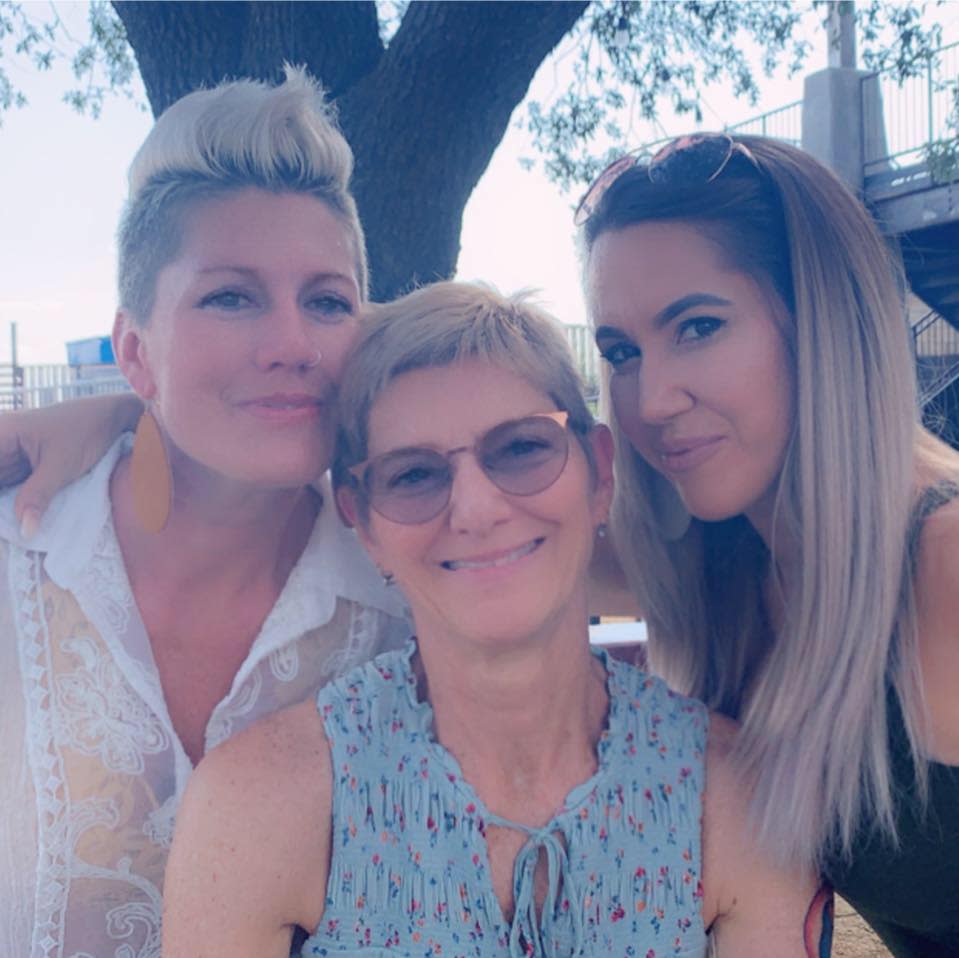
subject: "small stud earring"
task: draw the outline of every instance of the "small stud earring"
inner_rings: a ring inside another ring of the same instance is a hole
[[[381,570],[380,573],[384,583],[387,587],[391,586],[395,584],[395,575],[391,572],[387,572]]]
[[[596,534],[599,539],[606,539],[608,527],[606,522],[601,522],[598,526],[596,530]]]

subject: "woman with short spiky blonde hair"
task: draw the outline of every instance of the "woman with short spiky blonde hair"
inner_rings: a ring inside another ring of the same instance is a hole
[[[108,425],[143,412],[132,446],[127,435],[86,464],[93,470],[61,491],[45,517],[15,509],[12,491],[0,503],[3,580],[0,615],[6,639],[0,646],[0,955],[158,955],[163,877],[177,808],[194,764],[211,748],[264,715],[309,696],[327,679],[408,635],[402,600],[386,589],[337,515],[330,490],[321,481],[333,452],[335,399],[340,368],[356,333],[367,284],[363,236],[349,188],[353,158],[318,85],[292,68],[278,87],[243,80],[187,95],[161,116],[134,160],[119,238],[119,306],[113,331],[116,360],[139,398],[108,416]]]

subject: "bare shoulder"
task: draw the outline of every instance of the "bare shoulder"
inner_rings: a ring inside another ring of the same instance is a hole
[[[742,844],[748,811],[748,789],[734,766],[733,754],[738,724],[720,713],[710,712],[705,764],[705,790],[703,800],[703,841],[704,885],[707,924],[727,911],[735,897],[734,890],[735,883],[727,880],[734,870],[728,857],[737,846]]]
[[[331,767],[329,749],[314,702],[308,701],[268,717],[219,746],[200,762],[190,782],[180,810],[165,885],[164,954],[193,955],[194,942],[213,949],[203,954],[248,954],[287,954],[294,925],[312,929],[321,917],[329,855],[331,794]]]
[[[265,717],[211,751],[198,766],[195,778],[214,781],[224,775],[241,775],[254,779],[261,773],[271,774],[282,771],[294,777],[313,774],[305,770],[315,763],[329,765],[329,750],[315,701],[309,699]]]
[[[734,758],[738,724],[722,715],[711,713],[706,755],[706,783],[703,808],[703,920],[720,946],[720,954],[735,954],[741,958],[806,955],[804,939],[817,883],[811,872],[780,865],[759,844],[749,809],[751,783],[740,771]],[[819,938],[818,926],[813,937]]]
[[[717,712],[710,712],[706,753],[706,812],[711,808],[722,809],[724,814],[733,815],[745,819],[748,799],[748,789],[735,765],[734,752],[739,726],[737,722]]]
[[[306,701],[264,718],[211,751],[199,764],[189,784],[184,803],[184,812],[231,822],[239,829],[241,822],[255,828],[257,843],[275,848],[288,845],[295,832],[304,839],[303,829],[330,803],[331,764],[329,749],[315,703]]]
[[[959,610],[959,508],[959,496],[934,511],[924,520],[920,534],[916,569],[918,598],[923,601],[945,604]]]
[[[921,529],[916,566],[915,589],[920,660],[926,704],[931,722],[927,744],[930,755],[951,763],[959,762],[959,702],[953,692],[959,683],[959,499],[955,499],[941,507],[926,518]]]

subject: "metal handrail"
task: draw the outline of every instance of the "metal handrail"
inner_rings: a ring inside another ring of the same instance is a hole
[[[42,407],[70,399],[104,394],[125,392],[131,389],[129,382],[120,375],[100,378],[78,379],[68,382],[61,382],[42,385],[27,385],[4,389],[0,389],[0,410]]]
[[[796,146],[800,146],[802,139],[802,99],[766,112],[755,117],[724,127],[727,132],[749,134],[756,134],[782,140]]]
[[[919,369],[934,370],[935,374],[926,384],[920,383],[919,400],[920,406],[924,407],[959,378],[959,332],[935,310],[930,310],[918,319],[911,327],[914,355]]]
[[[959,41],[942,47],[930,54],[922,74],[900,80],[894,67],[864,77],[863,82],[878,81],[880,87],[886,147],[883,155],[864,157],[864,175],[868,177],[892,167],[896,169],[923,162],[923,148],[940,139],[952,140],[954,135],[944,136],[949,118],[955,110],[954,90],[959,74]]]
[[[783,140],[796,146],[801,146],[801,129],[802,99],[733,124],[727,124],[722,127],[723,132],[761,135]],[[668,136],[644,144],[634,152],[641,157],[654,155],[658,150],[671,142],[676,137]]]

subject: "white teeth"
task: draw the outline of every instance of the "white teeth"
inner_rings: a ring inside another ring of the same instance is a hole
[[[471,570],[500,567],[516,561],[535,550],[543,540],[537,539],[509,553],[493,560],[483,561],[473,561],[467,560],[449,561],[442,563],[444,567],[452,571],[463,570]]]

